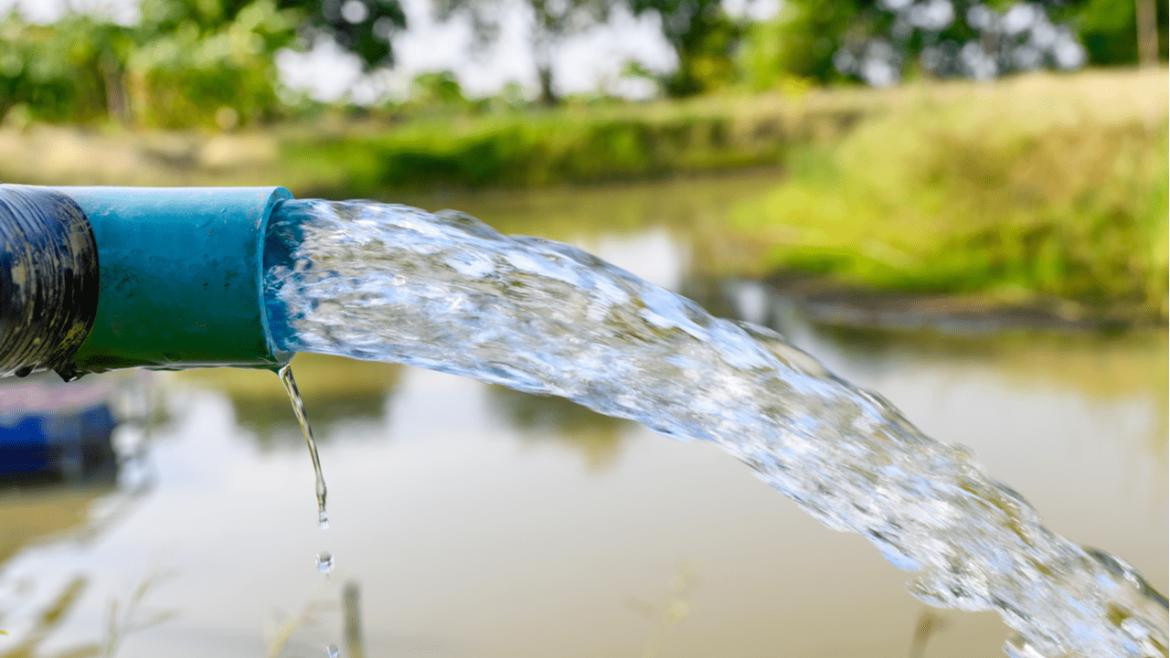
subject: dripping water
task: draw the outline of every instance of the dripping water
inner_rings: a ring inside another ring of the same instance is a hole
[[[313,432],[305,411],[303,401],[291,369],[291,364],[286,364],[276,372],[287,394],[307,447],[313,467],[315,480],[315,492],[318,514],[318,526],[323,530],[328,529],[328,517],[326,504],[327,490],[320,461],[318,449]],[[322,551],[316,554],[316,567],[319,573],[328,576],[334,567],[334,556],[328,551]],[[330,644],[325,647],[326,658],[338,658],[340,652],[336,645]]]
[[[318,513],[318,526],[325,530],[329,524],[326,504],[327,490],[319,457],[318,450],[311,426],[307,418],[301,396],[292,372],[290,364],[286,364],[278,370],[278,376],[288,396],[295,416],[309,452],[315,478],[315,491]]]
[[[323,574],[328,574],[333,570],[334,560],[332,554],[328,551],[323,551],[317,554],[316,563],[318,571]]]

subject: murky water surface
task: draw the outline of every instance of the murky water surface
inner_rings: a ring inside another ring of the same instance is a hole
[[[116,483],[12,489],[0,496],[0,630],[0,655],[55,655],[78,648],[124,656],[319,655],[332,642],[343,656],[814,656],[997,655],[1007,631],[993,615],[931,610],[905,593],[905,579],[858,537],[828,531],[710,445],[666,442],[631,423],[607,419],[570,405],[419,370],[298,357],[297,372],[330,479],[330,549],[339,559],[327,584],[310,565],[322,542],[311,517],[315,492],[300,433],[275,378],[264,372],[166,375],[154,379],[164,418],[119,428],[119,442],[144,444],[143,457],[123,468]],[[886,395],[929,435],[970,446],[988,471],[1018,489],[1058,533],[1127,558],[1164,592],[1167,588],[1166,335],[1119,339],[1022,332],[960,338],[811,327],[779,296],[755,284],[716,283],[697,274],[709,237],[697,245],[688,224],[717,218],[726,197],[752,181],[709,181],[596,192],[420,203],[469,207],[499,228],[567,240],[726,314],[777,327],[841,375]],[[615,210],[585,224],[578,213],[602,203]]]

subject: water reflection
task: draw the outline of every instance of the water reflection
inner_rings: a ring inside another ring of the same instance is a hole
[[[349,581],[344,584],[342,601],[344,624],[344,640],[347,658],[365,658],[366,654],[362,630],[360,585],[354,581]]]
[[[1040,386],[1065,386],[1093,397],[1119,397],[1167,390],[1167,333],[1158,331],[1141,331],[1129,334],[1110,334],[1085,330],[1035,329],[1018,328],[998,330],[992,335],[951,331],[928,327],[904,329],[813,321],[783,289],[752,281],[725,281],[697,278],[690,279],[688,290],[704,303],[723,310],[727,316],[766,325],[796,340],[811,345],[829,345],[832,352],[851,364],[897,363],[909,357],[945,359],[970,364],[986,363],[990,359],[1002,360],[999,370],[1017,377],[1024,383],[1037,380]]]
[[[400,379],[401,367],[389,364],[346,361],[335,357],[311,354],[302,354],[295,357],[294,364],[298,382],[314,428],[332,428],[338,425],[382,420]],[[178,379],[204,389],[222,392],[230,401],[237,420],[264,447],[302,441],[296,421],[290,412],[288,399],[276,377],[266,370],[210,369],[179,373]],[[326,431],[322,437],[333,435]]]
[[[45,485],[6,491],[0,498],[0,553],[0,562],[6,561],[24,548],[48,541],[77,534],[84,528],[91,518],[91,509],[96,501],[113,492],[113,479],[105,483],[66,487]]]
[[[909,658],[924,658],[928,641],[948,624],[942,612],[930,609],[924,609],[916,621],[910,643]]]
[[[148,475],[139,471],[137,462],[149,437],[151,425],[163,415],[144,401],[141,378],[114,378],[61,390],[61,382],[46,378],[6,383],[4,404],[21,406],[20,414],[47,418],[43,426],[16,424],[25,431],[46,429],[54,452],[73,449],[79,453],[75,460],[65,460],[65,469],[54,458],[48,461],[49,470],[8,475],[0,483],[0,565],[17,560],[20,555],[61,549],[85,551],[120,523],[150,491],[153,484]],[[45,655],[78,656],[116,656],[122,637],[165,621],[171,613],[147,610],[144,605],[155,579],[149,576],[126,597],[116,596],[109,599],[100,634],[49,651],[44,646],[54,644],[61,626],[85,604],[85,597],[92,588],[92,576],[70,570],[40,574],[22,574],[0,581],[0,627],[8,634],[9,623],[20,629],[11,633],[13,642],[0,642],[0,658],[28,658]],[[28,388],[60,393],[50,397],[49,406],[29,403],[38,396],[17,390],[23,385]],[[11,423],[15,413],[10,407],[5,414]]]
[[[119,422],[114,411],[120,391],[115,380],[64,384],[53,374],[38,374],[31,377],[0,381],[0,529],[0,564],[26,547],[64,536],[79,536],[91,521],[91,506],[114,491],[118,475],[118,459],[112,438]]]
[[[663,655],[663,649],[674,627],[686,619],[691,613],[693,592],[695,585],[695,575],[690,565],[683,564],[679,566],[670,584],[670,588],[661,601],[646,601],[635,599],[630,601],[629,606],[648,619],[651,630],[639,655],[643,658],[656,658]]]
[[[86,578],[74,577],[65,584],[52,598],[36,617],[32,626],[17,643],[10,647],[6,647],[0,654],[1,658],[30,658],[41,655],[41,646],[72,610],[78,602],[87,585]],[[96,642],[74,646],[69,651],[69,655],[78,656],[101,656],[102,645]]]
[[[501,386],[489,386],[493,409],[502,414],[523,440],[543,442],[556,441],[581,453],[587,468],[594,470],[603,470],[615,464],[620,454],[624,431],[630,426],[628,422],[598,414],[562,398],[527,395]]]
[[[778,173],[772,169],[761,169],[756,171],[743,171],[722,175],[672,179],[653,184],[603,184],[584,189],[571,187],[537,190],[514,190],[481,192],[470,194],[443,194],[397,196],[387,200],[415,205],[432,211],[447,208],[473,210],[473,214],[503,233],[537,235],[561,241],[595,237],[637,238],[650,228],[659,227],[692,235],[710,230],[716,239],[696,241],[701,244],[727,243],[717,228],[726,220],[726,210],[735,203],[770,190]]]
[[[0,381],[0,486],[24,482],[66,480],[74,483],[94,478],[108,478],[116,466],[111,438],[117,423],[112,408],[115,391],[111,382],[82,382],[74,386],[66,384],[50,373],[41,373],[30,377]]]

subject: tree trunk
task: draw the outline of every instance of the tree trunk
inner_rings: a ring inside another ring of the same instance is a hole
[[[1156,65],[1158,60],[1158,36],[1156,10],[1156,0],[1135,0],[1136,4],[1135,11],[1137,34],[1138,62],[1141,67]]]
[[[537,66],[537,71],[540,89],[540,95],[539,99],[541,104],[547,106],[553,106],[557,104],[559,100],[556,94],[553,84],[553,74],[551,65],[547,64],[541,64]]]
[[[131,119],[126,91],[125,80],[121,67],[117,61],[112,55],[104,54],[98,62],[102,73],[107,109],[107,115],[112,119],[123,125],[129,125]]]

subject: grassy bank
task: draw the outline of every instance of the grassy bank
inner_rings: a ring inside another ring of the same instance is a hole
[[[591,108],[585,107],[451,119],[419,119],[390,130],[366,127],[291,137],[282,144],[282,157],[306,186],[362,190],[513,187],[535,187],[642,179],[775,164],[794,146],[839,135],[875,108],[874,100],[861,92],[818,93],[798,100],[777,96],[712,98],[685,102]]]
[[[730,228],[740,242],[727,268],[752,274],[793,272],[814,273],[843,285],[871,291],[962,294],[999,303],[1048,306],[1066,315],[1145,320],[1167,317],[1167,99],[1165,71],[1145,73],[1090,73],[1074,76],[1021,78],[994,85],[948,85],[905,90],[898,110],[870,118],[839,141],[799,148],[787,158],[787,178],[766,198],[747,201],[736,208]]]
[[[1115,317],[1125,321],[1167,317],[1167,97],[1166,70],[1022,76],[995,83],[922,83],[889,90],[827,89],[792,95],[719,96],[679,102],[570,107],[480,115],[422,118],[396,123],[334,119],[243,133],[128,133],[115,129],[86,131],[38,125],[0,127],[0,180],[50,184],[227,185],[284,183],[301,196],[404,198],[409,190],[521,188],[632,180],[763,165],[783,165],[772,193],[734,203],[731,221],[708,228],[719,235],[697,247],[725,252],[714,260],[727,273],[762,275],[794,272],[854,290],[957,295],[998,304],[1048,307],[1073,317]]]
[[[775,164],[794,146],[838,136],[864,117],[878,110],[891,95],[853,89],[807,93],[797,97],[776,94],[703,98],[680,102],[570,107],[476,115],[422,118],[396,123],[331,118],[313,124],[277,125],[261,131],[226,134],[174,133],[128,133],[115,129],[85,131],[41,125],[0,128],[0,179],[40,183],[167,184],[243,184],[281,182],[302,195],[387,197],[399,191],[525,187],[619,181]]]

